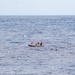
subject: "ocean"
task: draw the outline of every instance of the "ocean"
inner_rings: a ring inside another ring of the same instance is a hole
[[[0,75],[75,75],[75,16],[0,16]],[[43,45],[43,47],[30,47],[27,45],[31,42],[39,42],[42,41]]]

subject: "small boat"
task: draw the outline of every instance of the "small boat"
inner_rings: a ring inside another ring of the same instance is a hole
[[[35,43],[30,42],[32,43],[28,44],[28,46],[33,47],[42,47],[42,43],[38,43],[38,42],[34,44]]]

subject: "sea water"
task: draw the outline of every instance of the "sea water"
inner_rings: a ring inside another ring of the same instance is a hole
[[[75,75],[75,16],[0,16],[0,75]],[[29,48],[28,43],[32,41],[33,42],[38,42],[42,41],[43,43],[43,47],[30,47]]]

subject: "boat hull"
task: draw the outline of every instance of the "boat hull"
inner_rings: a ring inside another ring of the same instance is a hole
[[[42,45],[38,45],[32,44],[28,44],[28,46],[33,47],[42,47]]]

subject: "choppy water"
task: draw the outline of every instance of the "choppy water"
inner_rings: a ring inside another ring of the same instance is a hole
[[[0,16],[0,75],[75,75],[75,16]],[[42,41],[43,43],[43,47],[29,47],[28,44],[31,41],[35,41],[33,42]]]

